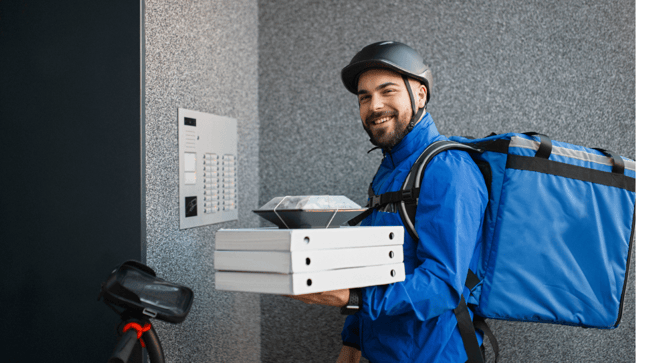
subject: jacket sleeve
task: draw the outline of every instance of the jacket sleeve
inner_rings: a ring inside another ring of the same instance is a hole
[[[373,321],[383,313],[390,316],[413,312],[418,320],[429,320],[458,305],[465,283],[469,266],[479,239],[483,217],[487,202],[487,191],[482,175],[468,154],[462,151],[452,150],[437,155],[428,165],[422,182],[415,221],[416,230],[420,238],[416,250],[415,270],[411,271],[407,270],[405,281],[388,285],[372,286],[363,289],[363,305],[359,313],[367,315]],[[408,234],[405,243],[414,243]]]

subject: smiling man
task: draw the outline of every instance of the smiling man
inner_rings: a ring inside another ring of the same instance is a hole
[[[479,253],[482,221],[487,201],[487,191],[482,175],[469,155],[464,151],[450,150],[435,156],[426,168],[417,203],[415,226],[419,238],[414,238],[407,230],[404,242],[405,281],[392,284],[295,296],[299,300],[309,303],[342,307],[342,312],[348,314],[342,334],[343,346],[337,362],[358,362],[363,354],[373,363],[390,362],[467,362],[467,356],[456,319],[458,311],[471,314],[465,303],[470,291],[465,287],[469,267],[475,271]],[[364,47],[342,71],[342,79],[346,88],[358,97],[360,118],[371,142],[381,149],[384,157],[370,187],[373,195],[399,191],[414,162],[429,144],[446,138],[440,134],[425,107],[429,99],[432,82],[431,72],[419,54],[407,45],[396,42],[379,42]],[[373,210],[361,226],[381,226],[404,225],[397,210],[400,203],[392,203]],[[481,345],[481,334],[476,337]]]

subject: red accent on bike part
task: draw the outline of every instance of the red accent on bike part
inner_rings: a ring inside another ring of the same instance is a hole
[[[128,331],[130,329],[135,329],[137,333],[137,338],[140,342],[142,347],[145,348],[145,344],[142,338],[140,337],[144,334],[143,333],[151,329],[151,325],[150,323],[146,323],[143,327],[139,324],[135,322],[131,322],[131,323],[126,324],[123,329],[124,333]]]

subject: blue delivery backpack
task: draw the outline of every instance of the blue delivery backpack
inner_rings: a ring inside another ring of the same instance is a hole
[[[454,311],[470,362],[483,362],[474,329],[480,329],[488,335],[497,358],[498,345],[483,318],[550,323],[605,329],[617,328],[621,318],[634,232],[635,194],[635,162],[604,150],[587,148],[556,141],[535,133],[508,133],[479,139],[456,137],[433,143],[417,159],[400,191],[374,196],[370,187],[369,211],[389,203],[396,204],[405,226],[412,238],[418,238],[414,225],[419,190],[426,166],[437,153],[450,149],[460,149],[468,152],[481,170],[490,195],[483,223],[483,243],[477,271],[470,271],[466,283],[471,293],[466,302],[476,314],[472,323],[464,299]]]

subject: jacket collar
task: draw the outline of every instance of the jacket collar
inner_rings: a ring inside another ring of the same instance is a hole
[[[382,151],[385,158],[391,158],[393,165],[398,165],[403,161],[409,158],[413,154],[422,150],[428,145],[440,137],[440,135],[434,122],[429,113],[425,113],[415,126],[390,152]]]

